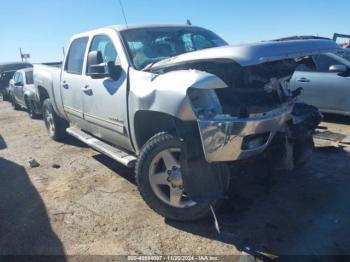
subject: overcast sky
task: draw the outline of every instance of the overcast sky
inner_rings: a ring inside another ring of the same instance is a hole
[[[334,32],[350,34],[349,18],[350,10],[350,0],[331,1],[319,0],[290,0],[286,1],[268,0],[178,0],[123,0],[126,16],[129,24],[155,24],[159,23],[174,24],[184,24],[188,18],[193,24],[205,27],[219,34],[231,44],[254,42],[292,35],[314,34],[331,37]],[[6,0],[1,0],[0,17],[1,32],[0,39],[0,62],[13,61],[19,60],[19,46],[23,51],[31,54],[31,62],[45,62],[62,60],[62,47],[66,45],[69,38],[73,34],[104,26],[124,23],[118,0]]]

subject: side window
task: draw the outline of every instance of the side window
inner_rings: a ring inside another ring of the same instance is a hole
[[[15,82],[17,82],[17,73],[15,73],[12,78],[14,81]]]
[[[16,72],[13,77],[15,83],[19,82],[19,77],[20,73],[18,72]]]
[[[19,82],[23,84],[23,78],[22,73],[18,73],[18,80],[15,82]]]
[[[316,65],[313,58],[310,56],[308,56],[296,61],[298,65],[296,69],[296,71],[307,72],[315,72],[316,70]]]
[[[98,35],[93,38],[89,52],[90,51],[100,51],[102,55],[104,62],[115,62],[117,58],[117,52],[111,40],[108,36],[102,35]]]
[[[69,73],[77,74],[81,74],[83,65],[85,52],[88,40],[88,37],[82,37],[84,38],[79,38],[74,40],[70,46],[65,66],[65,71]]]
[[[26,84],[33,84],[33,72],[31,71],[27,71],[26,73],[25,71]]]
[[[318,55],[314,57],[314,58],[316,65],[318,73],[319,72],[329,72],[329,68],[331,65],[335,65],[341,63],[336,60],[328,56],[324,55]]]

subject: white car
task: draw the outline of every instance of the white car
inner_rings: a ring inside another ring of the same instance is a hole
[[[16,110],[23,108],[27,109],[28,113],[31,118],[35,118],[41,115],[41,107],[35,102],[37,96],[34,88],[33,75],[33,68],[27,68],[16,71],[13,77],[9,83],[9,90],[12,106]]]
[[[343,52],[322,54],[310,56],[307,66],[303,65],[299,66],[295,72],[290,82],[292,89],[302,88],[300,99],[309,104],[319,108],[321,112],[350,116],[350,102],[349,98],[350,94],[350,52],[345,50]]]

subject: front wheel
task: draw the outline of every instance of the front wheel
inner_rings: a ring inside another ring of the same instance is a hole
[[[154,211],[167,218],[182,221],[186,221],[197,220],[207,216],[210,212],[210,206],[207,204],[199,204],[189,198],[184,190],[183,185],[180,162],[181,146],[181,140],[177,137],[168,133],[163,132],[155,135],[143,146],[136,167],[136,180],[140,193],[144,200]]]
[[[49,136],[54,140],[58,141],[66,137],[67,136],[66,129],[68,126],[68,122],[57,115],[53,108],[53,107],[49,99],[46,99],[43,104],[43,117]]]

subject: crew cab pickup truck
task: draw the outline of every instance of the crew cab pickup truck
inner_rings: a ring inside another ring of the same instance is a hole
[[[231,166],[251,161],[257,158],[264,158],[273,169],[290,170],[305,162],[313,147],[312,132],[322,118],[316,108],[297,102],[297,96],[301,90],[289,90],[288,82],[295,69],[302,61],[303,56],[332,51],[339,48],[334,42],[321,40],[269,42],[240,46],[230,46],[221,38],[211,31],[195,26],[160,26],[112,26],[76,35],[71,38],[68,50],[61,69],[39,65],[34,67],[34,83],[39,92],[43,107],[44,120],[50,137],[56,140],[64,138],[67,133],[128,167],[135,167],[137,185],[142,197],[151,208],[165,217],[180,220],[194,220],[206,216],[228,189]]]

